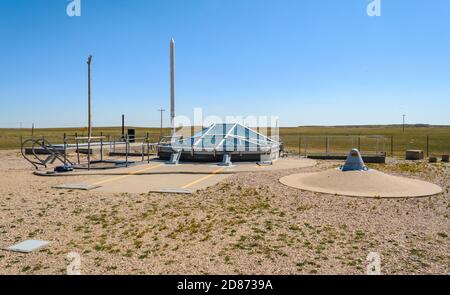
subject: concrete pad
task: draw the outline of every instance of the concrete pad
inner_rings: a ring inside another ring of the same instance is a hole
[[[66,176],[79,176],[90,175],[97,176],[120,175],[160,174],[167,173],[210,173],[218,168],[222,167],[217,163],[182,162],[177,165],[168,165],[163,161],[152,159],[150,163],[144,162],[136,163],[133,166],[101,170],[82,170],[74,169],[74,171],[61,173],[56,173],[52,170],[46,171],[35,171],[34,174],[40,176],[49,176],[53,177]],[[284,158],[274,161],[272,165],[259,165],[255,162],[234,162],[232,166],[226,167],[226,169],[221,171],[220,174],[228,173],[251,172],[267,171],[288,169],[303,168],[315,166],[318,163],[314,160],[305,158]],[[156,165],[159,165],[157,169],[149,168]]]
[[[315,173],[303,173],[287,176],[280,179],[280,182],[288,186],[304,190],[329,194],[360,197],[387,198],[422,197],[434,195],[442,192],[442,188],[434,184],[419,180],[396,176],[389,175],[375,170],[363,171],[348,171],[344,172],[339,169],[332,169],[321,172]]]
[[[96,191],[115,193],[124,193],[122,192],[135,193],[162,192],[168,188],[172,190],[184,190],[188,189],[192,192],[215,185],[233,174],[243,172],[258,172],[285,169],[308,167],[316,164],[315,160],[305,159],[281,159],[268,166],[261,166],[256,163],[237,163],[233,166],[229,167],[221,167],[214,163],[181,163],[177,165],[168,165],[161,161],[153,161],[149,164],[144,164],[130,168],[121,168],[117,169],[113,172],[99,175],[90,174],[90,184],[102,186],[94,190]]]
[[[124,192],[133,193],[146,193],[154,191],[163,192],[161,191],[168,188],[182,190],[188,189],[192,192],[218,183],[231,175],[232,174],[224,174],[220,175],[216,174],[151,174],[147,175],[143,174],[139,175],[130,175],[126,177],[116,179],[105,183],[99,188],[94,190],[103,192],[120,193]]]
[[[255,162],[237,162],[233,165],[228,167],[222,167],[215,163],[184,162],[177,165],[168,165],[163,161],[152,159],[150,163],[144,162],[138,164],[127,168],[127,167],[104,170],[75,170],[71,172],[48,174],[44,171],[35,174],[41,176],[63,177],[78,176],[83,176],[82,181],[92,186],[102,186],[94,189],[94,191],[98,191],[116,193],[146,193],[154,191],[160,192],[165,189],[182,190],[188,189],[194,191],[214,185],[235,173],[250,172],[260,172],[276,170],[300,168],[310,167],[316,165],[316,161],[310,159],[300,158],[284,158],[273,162],[273,165],[259,165]],[[63,185],[65,189],[67,185]]]

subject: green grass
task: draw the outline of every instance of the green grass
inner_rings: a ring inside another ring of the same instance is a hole
[[[347,138],[343,138],[337,137],[342,135],[365,136],[369,136],[378,135],[385,136],[384,150],[389,156],[391,153],[391,137],[393,137],[393,149],[394,155],[404,157],[404,154],[407,149],[418,149],[426,151],[427,145],[427,136],[429,136],[429,151],[430,155],[440,155],[450,153],[450,126],[425,126],[421,127],[413,126],[407,126],[404,133],[401,126],[354,126],[350,127],[310,127],[280,128],[280,135],[286,147],[291,153],[299,153],[299,136],[321,136],[316,138],[309,138],[308,143],[308,152],[325,152],[326,140],[325,136],[330,136],[329,142],[330,152],[346,152],[351,145],[358,148],[358,142],[356,139],[353,143]],[[361,151],[375,151],[377,142],[373,139],[367,139],[363,137],[361,140]],[[305,153],[305,138],[303,137],[301,142],[302,152]],[[380,142],[379,150],[383,148]]]
[[[50,143],[57,144],[63,143],[63,137],[65,132],[68,137],[72,137],[77,133],[78,137],[87,136],[87,128],[48,128],[44,129],[34,129],[34,137],[45,137]],[[0,149],[15,149],[20,148],[21,137],[28,138],[32,136],[31,129],[4,129],[0,128]],[[160,128],[139,128],[129,127],[136,129],[136,137],[145,137],[148,132],[150,139],[153,143],[159,140]],[[121,136],[121,127],[102,127],[102,128],[93,128],[93,136],[100,136],[101,132],[105,136],[113,136],[117,138]],[[163,136],[170,134],[170,129],[163,129]]]
[[[420,149],[426,151],[427,143],[427,136],[429,136],[429,147],[430,155],[434,155],[438,156],[450,153],[450,126],[408,126],[403,133],[401,126],[353,126],[349,127],[304,127],[280,128],[280,135],[288,151],[295,153],[299,153],[299,136],[322,136],[308,139],[308,152],[324,152],[326,140],[325,136],[329,136],[329,144],[331,152],[346,152],[350,146],[358,147],[358,141],[351,142],[348,138],[336,137],[344,135],[364,136],[381,135],[386,137],[385,144],[380,144],[379,149],[386,151],[389,156],[391,152],[391,137],[393,137],[393,150],[395,156],[403,156],[406,149]],[[20,147],[20,137],[31,137],[31,129],[0,129],[0,149],[16,149]],[[51,128],[47,129],[35,129],[34,134],[37,137],[45,136],[51,143],[62,143],[63,133],[72,136],[76,133],[80,136],[84,136],[88,133],[86,128]],[[136,137],[142,137],[149,133],[151,141],[157,142],[159,135],[159,128],[136,128]],[[94,128],[94,136],[98,136],[102,131],[104,135],[109,135],[118,137],[121,133],[121,127],[106,127],[102,128]],[[375,150],[376,141],[372,139],[367,139],[363,137],[361,141],[361,151],[371,151]],[[301,143],[302,149],[302,153],[304,153],[306,145],[304,138]],[[167,135],[171,132],[167,127],[163,133]]]

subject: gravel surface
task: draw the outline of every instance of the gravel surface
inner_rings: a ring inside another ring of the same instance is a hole
[[[42,250],[28,254],[23,254],[0,251],[0,274],[66,274],[67,254],[74,251],[81,255],[81,272],[85,274],[365,274],[367,265],[366,258],[371,251],[381,254],[381,271],[385,274],[450,274],[450,165],[441,163],[435,164],[391,161],[386,165],[370,165],[375,169],[395,175],[401,175],[433,182],[443,187],[444,193],[432,197],[404,199],[379,199],[355,198],[302,191],[282,185],[278,178],[294,173],[320,171],[337,166],[340,162],[320,162],[316,167],[278,171],[236,174],[215,186],[190,195],[160,194],[112,194],[97,192],[55,190],[50,186],[67,182],[66,178],[45,178],[32,175],[32,167],[20,157],[19,151],[0,151],[0,247],[4,248],[14,243],[28,239],[48,240],[52,243]],[[71,177],[70,182],[76,182],[76,177]]]

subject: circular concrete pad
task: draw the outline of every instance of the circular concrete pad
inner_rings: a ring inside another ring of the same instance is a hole
[[[280,182],[288,186],[304,190],[329,194],[360,197],[394,198],[431,196],[443,192],[440,186],[427,182],[408,178],[389,175],[376,170],[362,171],[348,171],[344,172],[339,169],[332,169],[321,172],[313,173],[303,173],[287,176],[280,179]]]

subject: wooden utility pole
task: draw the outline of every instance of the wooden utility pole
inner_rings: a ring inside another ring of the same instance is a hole
[[[157,110],[160,112],[160,142],[163,136],[163,112],[166,110],[161,107],[161,108]]]

